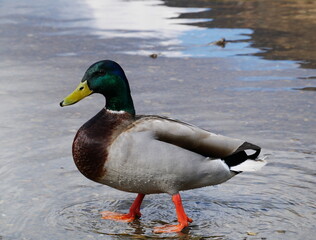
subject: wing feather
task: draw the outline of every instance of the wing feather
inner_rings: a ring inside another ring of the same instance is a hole
[[[224,158],[234,153],[244,142],[244,141],[212,133],[192,125],[186,123],[171,119],[158,116],[139,116],[137,120],[133,124],[133,126],[128,130],[141,132],[142,131],[150,131],[157,140],[172,144],[191,151],[207,157],[214,158]]]

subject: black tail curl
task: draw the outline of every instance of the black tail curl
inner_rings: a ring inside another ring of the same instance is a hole
[[[235,152],[228,156],[222,159],[230,168],[234,166],[236,166],[249,159],[255,160],[259,155],[261,150],[261,148],[260,147],[250,143],[246,142],[244,142]],[[246,150],[251,150],[255,151],[253,154],[249,155],[246,152]]]

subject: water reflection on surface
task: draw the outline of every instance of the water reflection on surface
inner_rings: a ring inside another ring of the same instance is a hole
[[[295,0],[287,1],[266,1],[254,0],[250,1],[238,0],[208,1],[199,0],[182,3],[182,1],[170,0],[164,0],[165,4],[168,6],[205,7],[211,9],[200,13],[182,13],[178,18],[208,18],[213,20],[211,21],[191,24],[206,28],[252,29],[250,46],[262,50],[254,54],[268,59],[275,60],[288,60],[299,61],[302,67],[309,68],[316,68],[316,54],[314,50],[316,42],[315,28],[316,20],[316,1]],[[226,37],[224,35],[219,37]]]
[[[145,4],[137,1],[118,1],[114,4],[110,1],[103,2],[97,1],[86,1],[87,5],[91,8],[95,22],[95,27],[106,32],[98,32],[104,37],[111,37],[115,36],[152,38],[165,39],[157,44],[170,47],[166,49],[161,49],[162,55],[169,56],[220,57],[239,55],[253,55],[272,60],[290,60],[298,62],[303,68],[316,68],[315,46],[316,40],[315,32],[316,16],[316,2],[300,0],[284,1],[265,1],[255,0],[251,1],[237,0],[209,1],[187,1],[166,0],[162,1],[149,1]],[[127,52],[132,53],[148,54],[158,46],[145,46],[140,49],[135,49]],[[228,42],[224,49],[220,49],[208,44],[221,38],[225,38]],[[119,11],[127,18],[115,17],[104,14],[105,11]]]
[[[245,1],[241,0],[209,1],[156,1],[116,1],[114,5],[111,1],[102,2],[98,1],[85,1],[92,14],[90,23],[93,28],[91,33],[105,39],[118,38],[134,38],[143,40],[137,40],[137,44],[123,40],[125,47],[121,45],[116,47],[115,51],[126,54],[150,56],[153,52],[156,56],[175,57],[194,57],[217,58],[238,57],[243,56],[238,69],[247,71],[252,70],[273,70],[292,69],[298,67],[312,69],[316,67],[315,43],[316,41],[313,29],[316,19],[316,4],[308,1]],[[305,83],[308,86],[302,87],[283,88],[289,90],[302,90],[315,91],[314,82],[310,81],[312,76],[307,76]],[[120,15],[104,15],[107,11],[112,12],[121,11]],[[273,60],[275,64],[266,64],[265,60]],[[220,39],[224,39],[225,44],[216,44]],[[295,80],[296,76],[288,76],[288,80]],[[263,77],[266,81],[270,78],[265,76]],[[127,18],[120,18],[121,14]],[[258,90],[252,87],[247,89]]]

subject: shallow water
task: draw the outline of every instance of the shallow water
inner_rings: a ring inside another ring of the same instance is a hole
[[[0,73],[1,77],[0,158],[0,239],[129,239],[133,238],[222,239],[313,239],[316,233],[315,176],[316,149],[315,66],[315,35],[312,30],[315,23],[315,5],[313,1],[163,1],[61,1],[38,0],[34,3],[3,0],[0,9]],[[74,106],[61,109],[58,104],[78,83],[87,67],[94,62],[106,58],[116,60],[123,66],[129,79],[137,111],[141,114],[160,114],[183,120],[217,133],[248,140],[261,146],[269,162],[260,172],[240,174],[222,185],[184,192],[182,196],[187,215],[195,221],[181,234],[152,234],[153,226],[174,222],[176,218],[170,196],[164,194],[147,196],[142,206],[142,218],[132,223],[119,223],[101,220],[99,212],[104,210],[126,212],[135,196],[86,180],[76,169],[71,158],[71,144],[77,129],[105,105],[101,96],[92,96]],[[227,40],[225,48],[211,43],[222,38]],[[157,60],[147,56],[153,53],[159,54]]]

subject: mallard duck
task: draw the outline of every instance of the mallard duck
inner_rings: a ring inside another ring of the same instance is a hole
[[[126,76],[120,65],[110,60],[105,60],[94,63],[87,69],[78,87],[59,104],[63,107],[74,104],[93,93],[101,93],[106,99],[106,106],[79,129],[74,139],[72,149],[74,161],[80,172],[90,180],[124,191],[138,194],[128,213],[123,214],[106,211],[101,213],[103,219],[129,222],[141,216],[140,207],[143,199],[146,194],[166,193],[171,195],[176,209],[179,224],[156,227],[154,231],[159,233],[164,232],[180,232],[193,221],[185,213],[181,200],[180,191],[198,188],[222,183],[243,171],[253,171],[262,167],[266,162],[258,158],[260,147],[242,140],[221,136],[180,121],[156,115],[136,115],[128,81]]]

